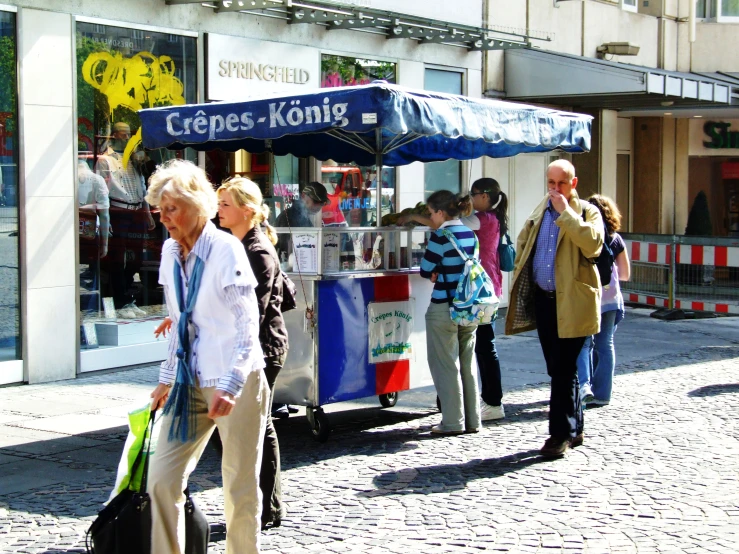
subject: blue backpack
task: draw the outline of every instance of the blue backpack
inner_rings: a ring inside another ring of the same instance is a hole
[[[479,258],[479,243],[476,242],[473,257],[469,257],[458,242],[454,234],[447,229],[441,229],[442,235],[447,238],[457,251],[464,262],[464,269],[453,298],[450,298],[450,316],[453,321],[460,326],[483,325],[491,323],[496,318],[499,301],[494,291],[493,283],[481,264]]]

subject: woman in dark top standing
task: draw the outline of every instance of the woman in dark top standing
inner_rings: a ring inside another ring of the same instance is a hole
[[[284,364],[288,348],[287,333],[281,311],[283,280],[279,262],[274,246],[278,240],[274,230],[267,222],[270,209],[264,204],[259,186],[248,179],[237,177],[224,182],[218,190],[218,213],[221,227],[227,229],[242,242],[257,282],[256,293],[259,310],[259,338],[266,364],[264,371],[273,398],[275,381]],[[268,416],[260,478],[260,487],[263,495],[262,528],[281,525],[284,510],[281,499],[280,458],[278,439],[272,420]]]

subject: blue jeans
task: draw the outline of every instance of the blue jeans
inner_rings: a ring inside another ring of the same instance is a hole
[[[601,330],[594,338],[593,362],[591,380],[592,391],[596,400],[605,401],[610,401],[615,367],[615,351],[613,337],[617,327],[615,322],[618,311],[614,310],[601,314]]]
[[[578,382],[580,387],[586,386],[592,386],[591,381],[593,370],[593,336],[587,336],[577,359]]]
[[[599,333],[591,337],[587,337],[577,360],[579,386],[589,385],[596,400],[608,402],[611,397],[613,377],[615,368],[615,352],[613,336],[617,327],[615,323],[618,311],[612,310],[601,314],[601,329]]]

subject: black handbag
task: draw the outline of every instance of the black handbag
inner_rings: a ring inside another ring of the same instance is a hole
[[[120,493],[101,511],[86,533],[85,544],[88,554],[151,554],[151,534],[152,526],[150,497],[146,491],[148,475],[149,456],[151,432],[153,428],[155,412],[152,412],[149,425],[144,436],[143,446],[132,466],[132,475],[136,474],[137,467],[143,462],[144,466],[140,493],[129,488]],[[186,489],[185,517],[186,531],[186,554],[206,554],[210,535],[210,528],[205,516],[192,499]]]
[[[202,511],[190,496],[189,489],[186,488],[184,492],[186,496],[185,511],[185,534],[186,538],[185,549],[186,554],[207,554],[208,546],[210,539],[210,527],[206,517]]]

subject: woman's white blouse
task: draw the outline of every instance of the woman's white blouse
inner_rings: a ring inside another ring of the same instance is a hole
[[[163,285],[168,311],[173,322],[167,359],[161,364],[159,383],[172,384],[176,378],[179,342],[177,330],[180,314],[174,286],[174,267],[180,271],[185,299],[187,295],[189,277],[193,271],[196,257],[200,257],[204,264],[198,296],[188,327],[191,345],[189,366],[201,387],[214,387],[235,395],[240,394],[247,374],[266,367],[259,340],[259,313],[255,290],[257,283],[241,242],[230,234],[218,230],[209,221],[182,266],[181,258],[181,246],[171,238],[164,243],[158,281]]]

